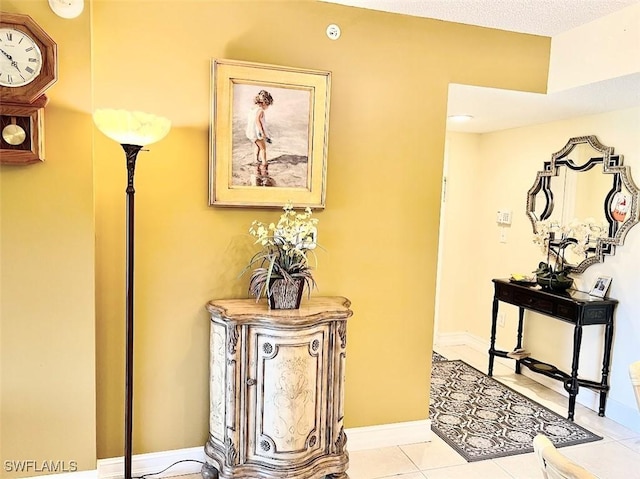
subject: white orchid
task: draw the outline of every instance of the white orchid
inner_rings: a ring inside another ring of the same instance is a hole
[[[249,229],[249,233],[256,238],[256,243],[260,244],[264,246],[270,245],[288,252],[289,256],[304,256],[306,251],[315,249],[317,245],[317,227],[318,219],[312,217],[312,210],[308,206],[303,213],[298,213],[294,210],[292,205],[289,203],[283,207],[284,211],[277,224],[271,223],[268,226],[263,223],[258,221],[254,221]]]
[[[538,245],[546,256],[548,262],[552,254],[557,257],[563,254],[560,250],[568,247],[574,254],[583,255],[594,246],[598,238],[606,236],[608,231],[604,223],[593,218],[589,217],[584,220],[579,220],[575,218],[565,225],[561,225],[558,221],[544,220],[535,222],[535,232],[533,238],[533,242]],[[562,256],[559,261],[563,263]],[[557,252],[554,247],[559,248]],[[565,266],[561,263],[560,267]]]
[[[305,282],[309,291],[316,285],[311,273],[311,267],[308,262],[307,253],[311,252],[315,258],[313,250],[317,247],[318,219],[312,217],[312,210],[308,207],[302,212],[296,212],[290,202],[283,207],[284,211],[277,223],[266,224],[259,221],[253,221],[248,232],[257,239],[254,243],[262,245],[262,250],[255,254],[243,272],[248,270],[257,265],[258,267],[253,271],[250,283],[250,292],[258,299],[269,289],[269,283],[272,278],[282,278],[289,281],[295,278],[302,278]]]

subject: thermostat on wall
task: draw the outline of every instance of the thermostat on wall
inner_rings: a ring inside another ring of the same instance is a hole
[[[512,212],[509,210],[499,210],[497,213],[497,223],[501,225],[510,225],[512,220]]]

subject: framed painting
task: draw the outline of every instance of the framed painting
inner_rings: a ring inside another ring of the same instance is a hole
[[[225,206],[280,207],[290,202],[297,207],[325,208],[325,199],[330,88],[330,72],[227,60],[212,59],[211,101],[209,205]]]

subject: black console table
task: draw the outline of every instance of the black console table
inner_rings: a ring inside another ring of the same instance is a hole
[[[498,309],[500,301],[519,307],[519,317],[516,349],[522,348],[524,310],[531,310],[574,325],[572,364],[570,375],[550,364],[528,357],[516,359],[515,371],[518,375],[523,365],[535,372],[563,382],[564,388],[569,393],[568,419],[574,420],[575,403],[579,387],[586,387],[600,393],[599,416],[604,416],[607,394],[609,389],[608,380],[613,333],[614,311],[618,301],[610,298],[605,299],[593,296],[583,292],[572,290],[564,292],[553,292],[534,286],[518,284],[505,279],[493,279],[494,291],[488,375],[492,375],[495,356],[508,358],[509,352],[495,349]],[[582,334],[582,327],[589,325],[605,325],[603,362],[600,382],[578,378],[578,371]]]

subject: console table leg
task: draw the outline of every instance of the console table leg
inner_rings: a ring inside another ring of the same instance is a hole
[[[605,330],[605,337],[602,372],[601,377],[601,385],[599,407],[599,416],[605,416],[605,409],[607,396],[609,387],[608,384],[608,380],[613,334],[613,321],[609,321],[606,325]]]
[[[601,418],[605,416],[605,411],[607,395],[607,391],[601,391],[600,394],[599,406],[599,410],[598,414]]]
[[[491,333],[489,355],[489,359],[488,376],[492,376],[494,363],[494,357],[496,337],[496,331],[498,308],[498,300],[496,296],[494,296],[492,310],[492,320]]]
[[[568,389],[569,395],[569,401],[568,420],[574,420],[576,398],[579,388],[578,379],[577,381],[578,375],[579,357],[582,334],[582,327],[577,324],[574,330],[573,353],[571,374],[571,378]]]
[[[524,308],[520,307],[519,310],[519,316],[517,336],[517,340],[516,349],[522,348],[523,327],[524,313]],[[515,373],[520,375],[521,371],[521,365],[520,360],[516,360],[515,367]]]

